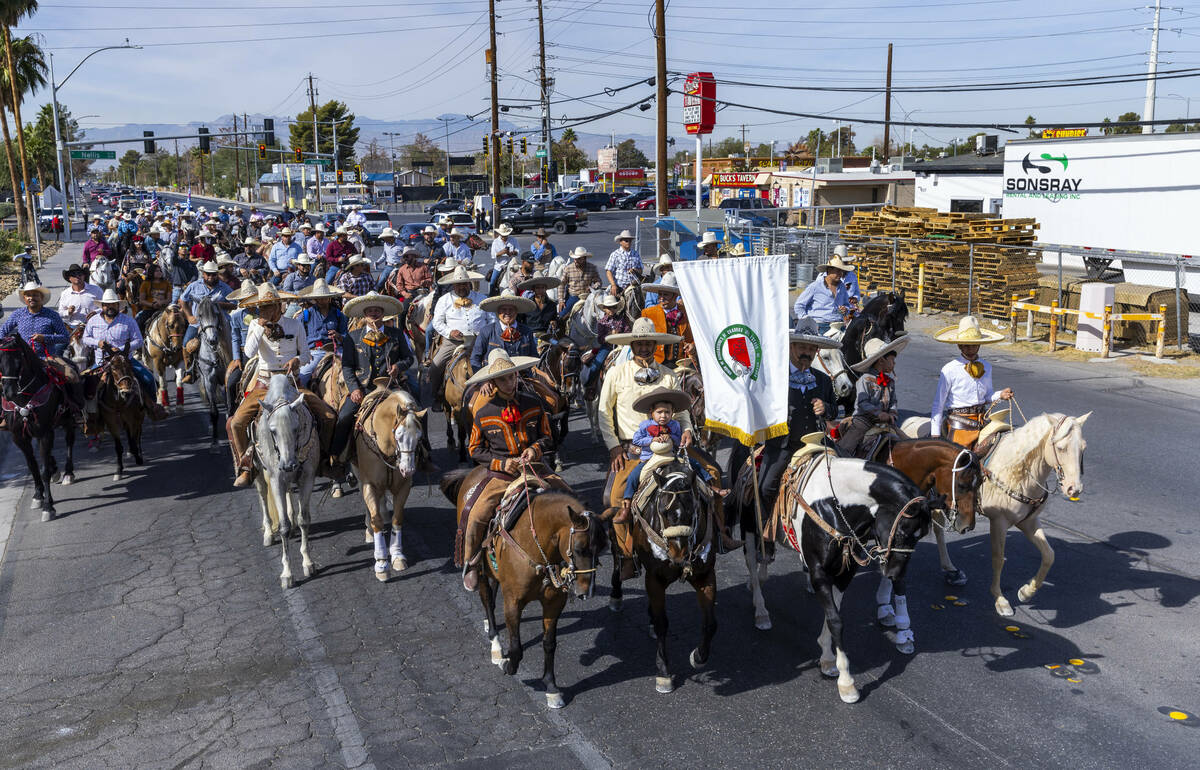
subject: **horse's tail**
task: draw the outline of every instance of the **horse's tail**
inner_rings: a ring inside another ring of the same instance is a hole
[[[457,504],[458,497],[461,487],[470,471],[470,469],[456,469],[443,474],[439,482],[439,487],[444,496],[452,503]]]

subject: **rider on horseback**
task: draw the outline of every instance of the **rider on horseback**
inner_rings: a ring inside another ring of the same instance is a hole
[[[957,326],[943,328],[934,334],[935,341],[958,345],[960,358],[946,364],[941,370],[931,410],[930,436],[939,437],[945,432],[949,440],[972,449],[986,421],[986,416],[990,403],[1000,400],[1010,400],[1014,397],[1011,388],[993,391],[991,365],[979,358],[980,345],[994,343],[1003,339],[1003,335],[994,331],[981,328],[978,319],[973,316],[965,316]]]
[[[804,289],[794,304],[794,314],[797,319],[811,317],[817,322],[819,333],[824,334],[833,323],[844,322],[851,311],[851,304],[844,279],[845,275],[853,272],[854,268],[836,256],[823,266],[824,272],[821,278],[813,281]]]
[[[537,356],[537,342],[530,327],[517,321],[518,315],[532,312],[536,307],[533,301],[516,295],[507,288],[502,294],[479,301],[479,309],[488,314],[489,323],[478,332],[471,357],[472,370],[477,371],[482,368],[493,350],[502,349],[510,356]]]
[[[323,278],[318,278],[315,283],[304,289],[296,296],[307,305],[299,314],[298,318],[304,326],[311,359],[299,369],[300,387],[307,387],[312,376],[325,356],[337,350],[343,344],[343,339],[348,333],[348,320],[343,311],[333,304],[333,300],[342,296],[340,292],[329,287]]]
[[[619,296],[635,281],[640,281],[642,277],[643,265],[640,254],[637,249],[633,248],[633,234],[628,230],[624,230],[613,238],[618,243],[618,247],[611,253],[605,265],[605,272],[609,282],[609,290],[615,296]]]
[[[220,309],[227,311],[234,309],[234,304],[226,299],[231,291],[230,287],[221,281],[217,265],[210,261],[204,263],[200,269],[201,278],[189,284],[179,297],[178,304],[183,310],[189,325],[183,340],[183,364],[185,372],[182,382],[187,384],[195,380],[194,357],[200,346],[197,321],[194,311],[194,306],[206,297],[211,297]]]
[[[680,301],[680,291],[676,276],[672,272],[662,275],[658,282],[644,286],[647,291],[657,292],[659,303],[645,307],[641,313],[642,317],[652,319],[657,332],[681,336],[682,343],[659,346],[655,354],[655,360],[673,367],[679,359],[683,357],[683,344],[693,342],[686,312]]]
[[[119,312],[121,300],[113,289],[106,289],[100,301],[101,312],[90,318],[83,333],[82,343],[96,351],[96,363],[99,368],[113,351],[123,351],[127,354],[143,347],[143,337],[135,321],[127,315]],[[153,420],[160,421],[167,417],[166,409],[155,401],[155,376],[137,359],[129,356],[128,361],[140,386],[143,406]],[[87,393],[84,416],[89,417],[96,414],[96,393]]]
[[[449,291],[438,299],[434,311],[432,326],[441,338],[430,359],[430,382],[437,410],[443,392],[446,367],[466,335],[476,335],[488,319],[478,305],[485,299],[484,295],[475,290],[476,282],[484,277],[459,265],[451,273],[437,282],[441,285],[448,287]]]
[[[544,453],[553,447],[548,417],[539,398],[518,389],[519,372],[537,365],[536,357],[511,359],[503,349],[490,352],[487,365],[468,380],[466,385],[484,384],[480,391],[483,398],[476,400],[469,446],[471,459],[488,467],[487,480],[472,491],[464,506],[460,528],[463,532],[463,585],[470,592],[477,588],[476,555],[488,522],[509,486],[522,474],[523,466],[533,466],[537,475],[551,487],[570,491],[566,483],[540,462]]]
[[[898,413],[894,371],[897,354],[907,346],[909,338],[903,335],[889,343],[874,339],[868,340],[864,347],[866,358],[851,368],[864,375],[856,383],[856,398],[854,412],[838,443],[839,448],[850,456],[857,456],[866,433],[872,428],[879,427],[895,432],[898,428]]]
[[[58,312],[44,306],[51,296],[50,290],[36,283],[25,283],[19,293],[25,306],[14,311],[0,327],[0,337],[5,337],[14,332],[24,339],[35,353],[64,377],[66,381],[65,391],[74,410],[82,418],[81,410],[84,404],[83,386],[75,366],[56,354],[68,342],[69,332]]]

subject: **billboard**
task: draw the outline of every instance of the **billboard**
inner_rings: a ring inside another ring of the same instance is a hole
[[[688,75],[684,83],[683,122],[688,134],[697,135],[710,134],[715,125],[715,80],[710,72],[696,72]]]
[[[617,169],[617,151],[615,147],[609,147],[598,150],[598,171],[602,174],[607,174],[614,173]]]

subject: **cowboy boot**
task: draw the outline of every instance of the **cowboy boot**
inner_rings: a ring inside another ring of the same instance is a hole
[[[631,519],[631,499],[623,499],[620,511],[613,519],[611,523],[618,524],[628,524]]]
[[[195,357],[200,345],[200,339],[193,339],[186,344],[182,352],[183,366],[185,373],[179,384],[189,384],[195,382]]]
[[[713,516],[717,520],[720,544],[720,551],[723,553],[739,549],[743,547],[744,541],[734,539],[730,534],[725,521],[725,509],[722,505],[719,515]],[[724,490],[714,487],[714,492],[728,494],[728,490]]]

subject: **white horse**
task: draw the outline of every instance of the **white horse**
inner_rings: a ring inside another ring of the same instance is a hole
[[[89,277],[92,284],[98,287],[102,291],[109,288],[115,288],[115,280],[112,268],[112,261],[102,256],[98,256],[91,262]]]
[[[274,534],[278,533],[282,555],[281,586],[289,589],[294,585],[288,553],[290,527],[293,523],[300,528],[304,577],[311,577],[315,569],[308,547],[308,528],[310,520],[310,498],[319,459],[319,439],[315,421],[294,385],[285,375],[275,374],[270,381],[267,394],[261,402],[261,412],[254,425],[253,452],[256,471],[255,483],[263,514],[263,546],[270,546]]]
[[[1040,523],[1040,511],[1053,490],[1048,484],[1052,473],[1057,475],[1059,492],[1074,502],[1082,493],[1083,453],[1086,445],[1081,428],[1092,412],[1076,417],[1055,413],[1038,415],[1023,426],[1001,436],[994,448],[984,460],[985,480],[980,490],[978,510],[989,519],[992,571],[991,591],[996,612],[1005,618],[1015,614],[1001,589],[1000,579],[1003,568],[1007,530],[1015,525],[1040,552],[1041,562],[1035,577],[1019,588],[1017,595],[1022,602],[1028,602],[1041,587],[1054,560],[1054,552],[1048,542]],[[960,585],[966,582],[965,575],[953,565],[948,554],[942,529],[935,526],[934,531],[943,572],[947,577],[961,575],[953,584]],[[911,418],[903,423],[904,434],[917,438],[929,436],[928,418]]]
[[[546,268],[546,275],[553,278],[562,278],[562,274],[569,261],[566,257],[560,256],[555,256],[551,260]],[[552,288],[547,290],[547,296],[553,301],[557,302],[559,295],[559,288]]]

